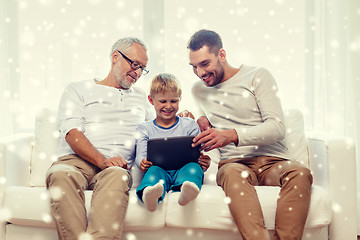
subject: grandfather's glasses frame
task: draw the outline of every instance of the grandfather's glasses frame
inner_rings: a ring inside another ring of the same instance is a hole
[[[150,71],[146,69],[139,64],[132,60],[128,58],[128,57],[118,50],[117,51],[124,59],[128,61],[130,65],[133,70],[138,70],[140,67],[142,71],[142,75],[146,75]]]

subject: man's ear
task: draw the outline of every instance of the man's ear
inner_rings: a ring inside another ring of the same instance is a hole
[[[152,98],[149,94],[148,97],[148,99],[151,104],[154,105],[154,103]]]
[[[220,62],[222,62],[222,63],[226,61],[226,52],[222,47],[219,51],[218,57],[219,57]]]
[[[118,60],[119,62],[119,53],[115,50],[112,54],[111,59],[113,64],[117,63]]]

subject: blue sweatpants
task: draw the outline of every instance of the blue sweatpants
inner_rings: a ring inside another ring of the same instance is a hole
[[[141,182],[136,191],[138,197],[142,202],[142,195],[145,188],[149,186],[153,186],[162,180],[164,188],[164,191],[159,201],[163,200],[166,193],[171,190],[174,191],[179,191],[182,184],[186,181],[195,183],[200,190],[203,182],[204,173],[202,169],[198,163],[191,162],[187,164],[178,170],[173,170],[167,171],[157,166],[151,166],[145,174]]]

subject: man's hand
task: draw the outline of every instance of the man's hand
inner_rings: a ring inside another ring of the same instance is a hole
[[[236,146],[238,142],[238,137],[236,132],[234,129],[226,130],[220,130],[213,128],[212,128],[202,132],[193,139],[193,143],[192,146],[194,147],[200,144],[205,144],[201,146],[200,150],[209,151],[213,149],[222,147],[227,145],[233,142]]]
[[[182,117],[189,117],[193,119],[195,119],[193,115],[190,111],[185,110],[177,114],[177,116]]]
[[[211,128],[212,128],[212,127],[209,121],[205,116],[200,116],[202,117],[198,118],[197,123],[199,125],[201,132],[205,131]]]
[[[198,160],[198,164],[200,165],[204,172],[207,171],[207,170],[209,167],[211,163],[211,158],[207,155],[205,155],[202,153],[201,152]]]
[[[144,173],[146,173],[148,169],[152,166],[152,162],[146,160],[148,159],[145,158],[141,161],[140,166],[140,170]]]
[[[123,168],[127,170],[131,169],[130,168],[127,164],[127,163],[123,158],[119,156],[115,156],[115,157],[105,159],[100,165],[99,163],[99,168],[103,169],[102,170],[109,167],[116,166]]]

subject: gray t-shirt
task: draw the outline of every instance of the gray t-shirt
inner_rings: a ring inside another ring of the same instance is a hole
[[[287,148],[283,140],[285,133],[284,118],[276,83],[270,72],[265,69],[242,65],[239,72],[235,74],[232,78],[213,87],[209,87],[200,81],[193,86],[192,93],[202,115],[208,118],[213,127],[220,129],[235,129],[238,135],[239,142],[237,146],[230,144],[219,149],[221,154],[221,160],[233,158],[245,158],[257,156],[273,156],[288,159]]]
[[[200,129],[197,123],[193,119],[185,117],[177,117],[176,123],[171,126],[167,128],[158,125],[155,120],[146,122],[139,125],[137,130],[136,145],[136,158],[135,162],[139,168],[142,160],[147,157],[147,140],[154,138],[172,137],[183,136],[195,136],[200,133]]]

